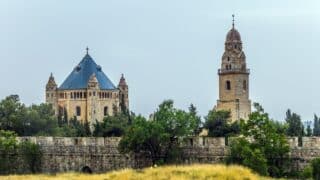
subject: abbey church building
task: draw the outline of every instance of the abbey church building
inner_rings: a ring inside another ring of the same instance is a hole
[[[129,110],[128,86],[122,74],[120,81],[117,87],[116,87],[103,71],[101,66],[97,65],[93,58],[89,55],[87,47],[87,53],[80,62],[72,71],[62,84],[58,87],[52,74],[50,75],[49,80],[46,86],[46,103],[51,103],[57,116],[63,117],[67,117],[68,120],[74,117],[82,123],[87,122],[92,126],[96,121],[102,121],[105,116],[112,115],[123,108]]]

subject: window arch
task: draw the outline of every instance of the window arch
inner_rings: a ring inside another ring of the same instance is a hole
[[[231,83],[228,79],[226,82],[226,88],[227,90],[231,90]]]
[[[80,106],[76,106],[76,116],[81,116],[81,107]]]
[[[104,109],[104,116],[108,116],[108,106],[105,106]]]
[[[247,90],[247,81],[245,80],[243,80],[243,90]]]

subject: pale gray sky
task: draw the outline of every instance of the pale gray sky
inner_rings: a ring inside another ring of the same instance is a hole
[[[266,1],[246,0],[197,0],[107,0],[103,1],[97,0],[30,0],[26,1],[16,0],[0,0],[0,98],[16,93],[20,95],[22,101],[27,104],[44,102],[44,88],[50,73],[53,72],[59,86],[85,54],[85,47],[89,45],[91,55],[113,82],[117,84],[121,73],[124,73],[130,88],[130,106],[133,111],[145,115],[153,112],[164,99],[173,99],[177,107],[185,109],[192,103],[196,105],[201,115],[205,115],[216,103],[218,96],[218,78],[217,73],[223,51],[225,35],[231,26],[231,14],[236,13],[236,27],[241,34],[247,59],[248,66],[251,70],[250,81],[250,94],[252,101],[261,103],[273,118],[283,120],[286,109],[290,108],[302,116],[303,120],[311,120],[314,112],[320,114],[320,78],[319,74],[320,60],[320,0],[270,0]]]

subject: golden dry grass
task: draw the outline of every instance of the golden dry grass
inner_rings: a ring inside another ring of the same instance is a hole
[[[35,175],[20,175],[0,176],[0,179],[9,180],[18,180],[22,179],[31,180],[51,180],[55,179],[68,180],[195,180],[199,179],[214,180],[260,180],[260,179],[264,180],[269,178],[262,177],[252,172],[250,169],[239,166],[211,165],[187,165],[185,166],[165,166],[153,168],[147,168],[140,170],[125,169],[123,170],[115,171],[103,174],[92,174],[92,175],[77,173],[66,173],[54,175],[47,175],[43,174]]]

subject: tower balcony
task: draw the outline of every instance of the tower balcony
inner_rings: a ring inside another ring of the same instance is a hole
[[[219,75],[224,74],[250,74],[250,69],[234,68],[230,69],[218,69],[218,73]]]

